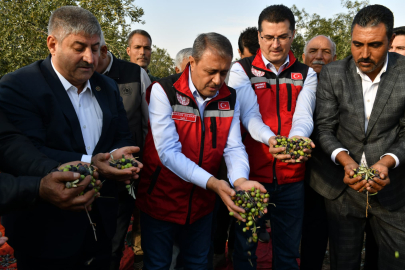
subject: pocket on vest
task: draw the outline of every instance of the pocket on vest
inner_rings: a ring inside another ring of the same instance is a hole
[[[157,166],[157,167],[153,173],[150,178],[151,182],[147,191],[148,194],[150,195],[152,192],[157,181],[159,175],[162,168],[159,166]]]

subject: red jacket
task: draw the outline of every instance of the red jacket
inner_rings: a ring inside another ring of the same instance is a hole
[[[236,100],[236,91],[223,84],[218,95],[207,103],[204,113],[204,122],[201,121],[199,110],[193,95],[188,86],[189,70],[187,66],[185,71],[181,74],[171,76],[158,81],[166,93],[173,110],[172,120],[174,120],[182,147],[182,153],[192,161],[213,175],[217,175],[228,136],[233,117]],[[204,189],[183,180],[163,165],[160,160],[154,144],[153,136],[149,124],[149,131],[145,143],[145,151],[143,157],[144,167],[141,174],[136,203],[140,210],[157,219],[182,224],[190,224],[213,211],[215,202],[215,193]],[[151,85],[147,91],[146,97],[149,104],[150,99]],[[205,127],[203,132],[202,125]]]
[[[296,103],[299,94],[302,89],[309,67],[301,63],[296,59],[291,51],[289,53],[289,64],[278,76],[268,69],[265,65],[262,58],[261,50],[258,51],[256,55],[238,61],[244,69],[252,84],[252,87],[256,93],[261,115],[265,124],[269,126],[274,133],[284,136],[288,136],[292,126],[292,119],[295,111]],[[282,162],[274,159],[270,153],[267,145],[257,142],[248,134],[243,141],[245,145],[249,158],[250,168],[250,179],[266,183],[272,183],[275,178],[279,184],[283,184],[297,182],[303,180],[305,172],[305,163],[298,163],[294,164]]]

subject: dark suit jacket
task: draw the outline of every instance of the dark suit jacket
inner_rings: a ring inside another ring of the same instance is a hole
[[[335,199],[348,186],[343,183],[344,171],[342,166],[334,164],[331,160],[331,153],[338,148],[344,148],[348,149],[352,158],[359,164],[363,152],[365,152],[367,163],[370,167],[379,160],[381,156],[387,153],[393,153],[398,157],[400,164],[397,168],[389,170],[391,184],[387,186],[377,195],[381,205],[389,210],[395,210],[405,205],[405,145],[405,57],[395,53],[389,53],[388,64],[386,72],[382,74],[373,108],[370,117],[367,130],[364,130],[365,124],[365,119],[362,84],[361,78],[357,73],[355,64],[351,56],[343,60],[334,62],[324,66],[321,72],[317,89],[317,102],[315,116],[315,126],[318,145],[323,151],[312,164],[317,168],[312,170],[311,186],[319,193],[328,199]]]
[[[19,130],[9,123],[2,111],[0,111],[0,171],[3,173],[0,173],[0,215],[13,211],[30,207],[36,200],[38,196],[39,186],[42,177],[58,165],[58,162],[48,158],[34,147],[27,137],[23,136]],[[19,177],[14,176],[19,175]]]
[[[130,130],[132,137],[135,142],[136,146],[139,146],[142,150],[144,141],[144,136],[148,128],[148,122],[147,124],[148,115],[143,115],[148,112],[147,110],[147,104],[141,91],[141,69],[139,65],[119,59],[112,55],[113,61],[111,68],[107,75],[109,77],[113,79],[117,82],[119,89],[127,115]]]
[[[51,65],[51,60],[49,56],[46,60],[39,61],[4,76],[0,82],[0,107],[7,115],[10,121],[26,135],[27,135],[38,149],[47,156],[62,163],[78,160],[86,153],[80,125],[73,106],[66,92]],[[29,252],[32,256],[59,258],[71,256],[77,252],[82,245],[89,222],[85,212],[78,213],[61,210],[52,205],[45,203],[39,203],[30,211],[11,215],[4,217],[4,224],[8,232],[11,244],[17,252]],[[133,144],[129,130],[126,116],[116,83],[108,77],[95,73],[90,80],[91,87],[103,113],[103,123],[101,136],[94,150],[93,155]],[[117,206],[117,199],[100,198],[95,203],[94,208],[99,210],[107,235],[111,238],[115,233]],[[104,196],[116,196],[116,181],[106,180],[100,193]],[[36,249],[32,248],[28,243],[36,242]],[[44,238],[39,243],[36,239],[38,235]],[[27,231],[27,221],[31,223]]]

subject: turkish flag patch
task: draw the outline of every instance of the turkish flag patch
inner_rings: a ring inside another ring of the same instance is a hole
[[[219,102],[218,103],[218,109],[221,110],[230,110],[230,105],[228,101],[221,101]]]
[[[294,80],[303,80],[303,77],[301,73],[291,73],[291,79]]]

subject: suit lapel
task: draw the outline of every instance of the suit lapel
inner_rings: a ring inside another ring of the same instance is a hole
[[[58,106],[60,107],[64,114],[71,127],[73,135],[75,140],[78,144],[83,153],[86,153],[84,142],[78,118],[70,99],[60,80],[54,70],[51,63],[51,57],[49,56],[41,63],[41,70],[51,90],[54,94],[58,102]]]
[[[398,71],[395,70],[396,64],[396,60],[393,56],[388,59],[387,69],[386,72],[382,74],[380,82],[378,88],[375,101],[373,107],[368,124],[366,136],[368,136],[371,131],[376,123],[386,104],[390,96],[396,81],[397,81]]]
[[[349,68],[346,72],[348,80],[348,82],[352,83],[353,84],[348,86],[352,89],[350,89],[350,93],[354,110],[357,116],[356,118],[359,120],[359,125],[363,133],[361,134],[365,134],[365,115],[364,108],[363,93],[361,77],[360,76],[357,72],[354,60],[349,61]]]
[[[90,80],[92,91],[95,96],[100,107],[103,113],[103,122],[101,135],[97,144],[94,152],[97,152],[97,149],[101,142],[102,143],[104,139],[107,135],[107,132],[111,122],[112,117],[111,112],[109,108],[109,104],[108,97],[107,93],[108,89],[107,87],[99,77],[103,75],[95,74],[94,74]]]

